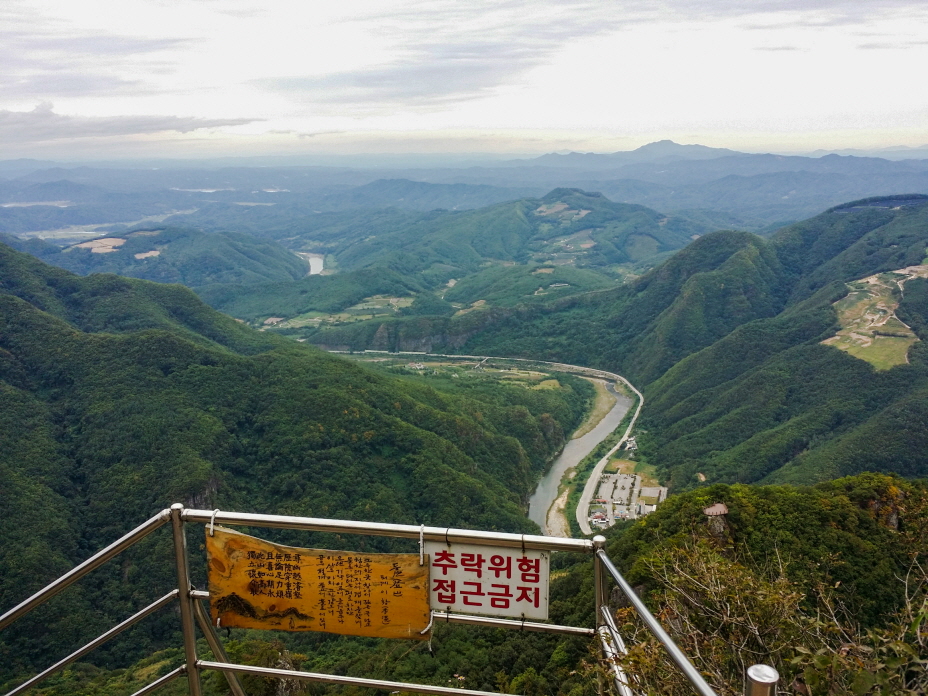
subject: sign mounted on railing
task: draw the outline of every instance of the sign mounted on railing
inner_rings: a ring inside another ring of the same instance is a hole
[[[430,572],[429,593],[432,610],[532,619],[548,619],[549,552],[491,546],[435,542],[425,542],[425,551],[429,558]]]
[[[206,531],[211,617],[219,626],[292,631],[316,631],[348,635],[396,638],[426,639],[430,618],[428,591],[429,565],[420,565],[419,554],[367,554],[355,552],[299,548],[279,545],[216,526],[213,535]]]

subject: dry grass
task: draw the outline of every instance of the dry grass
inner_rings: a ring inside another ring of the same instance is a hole
[[[916,266],[897,271],[874,275],[847,285],[851,292],[834,305],[841,327],[836,335],[822,342],[844,351],[857,358],[869,362],[879,370],[885,370],[908,362],[907,354],[910,347],[919,340],[911,329],[898,318],[895,313],[906,281],[913,277],[924,277],[928,272],[927,266]]]
[[[641,478],[642,486],[647,487],[661,485],[656,475],[656,470],[654,466],[640,462],[627,459],[618,458],[610,461],[606,468],[607,471],[617,472],[628,475],[636,474]]]
[[[592,431],[612,408],[616,402],[615,396],[606,389],[605,382],[602,380],[586,378],[593,383],[596,390],[596,396],[593,408],[590,413],[587,419],[575,432],[573,436],[574,439],[582,436]]]

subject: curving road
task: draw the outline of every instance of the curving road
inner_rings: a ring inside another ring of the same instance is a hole
[[[573,469],[605,439],[609,437],[619,426],[634,404],[634,399],[621,392],[616,391],[614,382],[596,378],[597,383],[605,385],[607,390],[613,395],[615,401],[609,411],[601,417],[591,430],[584,435],[569,439],[558,456],[553,461],[538,483],[529,500],[528,517],[539,525],[546,535],[570,537],[570,526],[564,514],[564,508],[567,502],[567,491],[560,488],[569,469]],[[591,412],[585,423],[590,423]]]
[[[416,352],[400,352],[392,353],[388,351],[365,350],[364,353],[395,355],[403,355],[477,360],[481,361],[492,360],[506,360],[546,365],[555,371],[574,373],[584,376],[605,379],[623,383],[637,395],[638,402],[635,412],[625,432],[617,443],[595,466],[586,483],[576,510],[576,517],[582,533],[588,535],[592,532],[587,519],[587,512],[598,481],[611,456],[623,446],[633,429],[644,405],[644,398],[640,391],[621,375],[605,371],[587,367],[541,360],[500,356],[486,356],[439,354]],[[542,524],[542,530],[546,532],[546,524]],[[329,351],[341,353],[345,351]]]
[[[576,509],[576,518],[582,532],[588,535],[592,533],[588,520],[588,509],[600,477],[611,456],[622,447],[628,438],[636,422],[644,403],[644,396],[622,376],[614,375],[635,392],[638,397],[638,404],[635,412],[624,434],[615,446],[598,462],[591,473],[585,485]]]

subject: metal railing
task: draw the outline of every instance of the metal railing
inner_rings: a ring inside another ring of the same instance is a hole
[[[189,523],[233,525],[404,538],[452,543],[478,543],[495,546],[536,550],[585,552],[593,554],[596,604],[596,628],[590,628],[432,611],[432,622],[437,622],[594,637],[599,641],[618,696],[634,696],[639,691],[619,663],[626,649],[606,600],[608,581],[612,579],[700,696],[717,696],[657,621],[604,552],[605,538],[599,535],[590,540],[433,527],[189,509],[178,503],[154,516],[0,616],[0,631],[162,526],[171,524],[178,587],[6,694],[12,696],[23,693],[147,617],[178,600],[184,646],[184,664],[137,691],[133,696],[151,693],[178,677],[186,676],[190,696],[202,696],[200,673],[204,670],[222,671],[234,696],[247,696],[236,675],[243,674],[445,696],[497,696],[489,692],[234,664],[227,657],[202,601],[209,598],[209,592],[195,589],[190,581],[185,525]],[[746,691],[756,696],[771,694],[777,679],[774,669],[760,665],[748,670]],[[197,654],[197,626],[207,642],[214,660],[201,660]]]

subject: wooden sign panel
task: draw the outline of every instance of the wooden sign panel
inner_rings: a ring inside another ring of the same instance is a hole
[[[217,526],[212,537],[207,528],[206,545],[208,558],[211,616],[220,626],[291,631],[316,631],[348,635],[427,640],[421,633],[429,625],[428,560],[420,567],[418,554],[372,554],[282,546]]]

